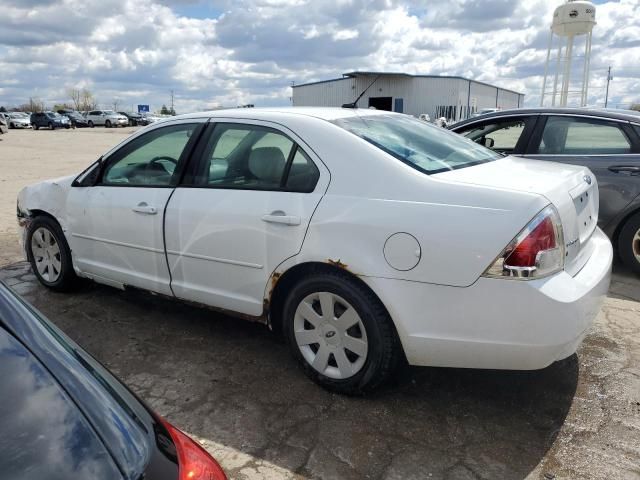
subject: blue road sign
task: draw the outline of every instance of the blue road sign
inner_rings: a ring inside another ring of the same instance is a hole
[[[138,105],[138,113],[142,113],[144,112],[148,113],[150,111],[149,106],[150,105]]]

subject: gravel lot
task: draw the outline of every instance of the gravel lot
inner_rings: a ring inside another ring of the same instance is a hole
[[[134,130],[97,128],[72,131],[11,131],[0,140],[0,261],[0,276],[119,376],[159,412],[196,437],[219,459],[232,478],[456,479],[589,478],[640,479],[640,280],[617,265],[608,300],[578,354],[535,373],[404,367],[393,384],[371,398],[348,398],[326,393],[307,380],[292,361],[283,342],[264,327],[139,292],[123,292],[89,283],[74,295],[55,294],[39,286],[20,256],[15,229],[15,196],[22,186],[39,180],[77,172]]]

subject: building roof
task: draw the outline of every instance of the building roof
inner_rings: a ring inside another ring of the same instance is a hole
[[[360,71],[344,72],[343,77],[295,85],[291,86],[294,88],[332,82],[342,80],[346,78],[354,78],[360,76],[396,76],[412,78],[425,78],[458,79],[475,83],[495,88],[519,95],[526,95],[523,93],[519,92],[476,80],[460,76],[432,75],[412,74],[400,72]]]

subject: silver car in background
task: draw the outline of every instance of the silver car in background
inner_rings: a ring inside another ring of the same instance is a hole
[[[10,112],[4,114],[7,123],[9,128],[19,129],[30,128],[32,127],[30,121],[30,116],[23,112]]]
[[[129,121],[127,117],[112,110],[95,110],[87,112],[86,117],[89,127],[100,126],[104,126],[107,128],[121,126],[128,126]]]

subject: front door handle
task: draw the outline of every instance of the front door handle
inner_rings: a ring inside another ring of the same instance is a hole
[[[640,166],[626,165],[616,165],[614,166],[610,166],[608,169],[613,172],[618,173],[628,173],[632,175],[639,174],[640,174]]]
[[[156,208],[152,206],[150,206],[145,202],[140,202],[138,205],[132,208],[132,211],[138,213],[150,215],[154,215],[158,213]]]
[[[291,226],[295,226],[300,225],[302,219],[298,216],[290,216],[286,215],[284,211],[279,210],[275,211],[270,213],[272,214],[263,215],[262,218],[263,221],[269,223],[276,223]]]

